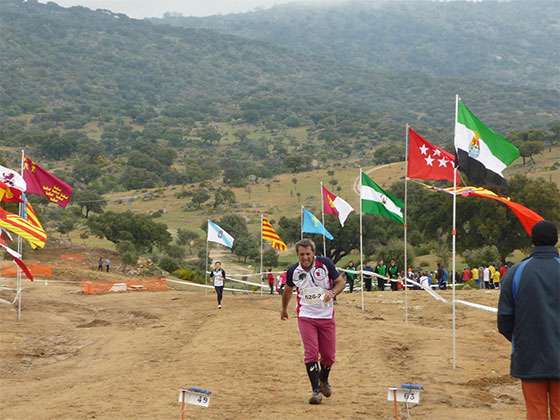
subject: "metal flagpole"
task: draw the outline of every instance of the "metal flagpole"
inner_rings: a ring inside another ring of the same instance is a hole
[[[16,297],[18,302],[17,311],[17,321],[19,322],[21,319],[22,290],[22,271],[18,264],[17,268],[16,287]],[[18,235],[18,245],[17,249],[19,254],[21,255],[23,260],[22,251],[22,239],[21,235]],[[23,178],[24,154],[24,150],[22,148],[21,158],[20,173]],[[23,218],[23,203],[19,203],[19,216]]]
[[[456,367],[456,307],[455,292],[456,280],[455,276],[456,270],[455,268],[456,264],[456,200],[457,178],[457,168],[455,165],[454,172],[453,197],[453,216],[452,239],[452,315],[453,330],[452,339],[452,366],[454,370]],[[456,94],[455,121],[455,126],[454,130],[456,130],[457,125],[458,107],[458,102],[459,98]],[[456,139],[456,131],[454,136]]]
[[[409,135],[409,126],[407,122],[406,127],[405,154],[405,180],[404,203],[405,203],[404,210],[404,268],[403,266],[404,274],[405,302],[405,326],[408,327],[408,308],[407,289],[408,291],[407,282],[408,277],[407,260],[407,191],[408,157]]]
[[[262,297],[263,295],[263,214],[261,214],[261,231],[260,252],[260,272],[261,284],[260,293]]]
[[[362,169],[360,166],[360,264],[361,294],[361,299],[362,311],[364,311],[364,294],[363,273],[363,243],[362,220],[362,200],[361,196],[362,184]]]
[[[301,205],[300,212],[300,218],[301,230],[300,239],[303,239],[303,205]]]
[[[326,227],[325,229],[324,210],[324,204],[323,189],[323,185],[322,181],[320,182],[321,188],[321,206],[322,214],[323,234],[323,256],[327,257],[326,256],[326,237],[325,233]]]
[[[208,267],[209,249],[208,238],[210,226],[209,224],[210,222],[209,218],[208,220],[208,224],[207,231],[208,229],[207,236],[206,255],[205,274],[205,286],[207,286],[208,278]],[[207,293],[208,289],[209,288],[205,287],[205,297],[207,297]]]

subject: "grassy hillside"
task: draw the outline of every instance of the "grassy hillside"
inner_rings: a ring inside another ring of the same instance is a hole
[[[134,197],[130,204],[131,211],[145,213],[165,209],[166,213],[156,220],[168,224],[170,232],[175,233],[178,228],[194,230],[203,235],[201,227],[207,219],[216,220],[232,212],[242,215],[247,219],[250,232],[257,235],[260,229],[260,215],[264,214],[274,224],[283,216],[291,218],[299,216],[301,204],[320,217],[320,181],[329,189],[334,191],[330,179],[336,179],[342,191],[336,192],[355,208],[359,210],[359,195],[358,190],[359,168],[356,162],[348,161],[338,167],[295,174],[279,174],[270,181],[265,181],[242,188],[233,188],[238,203],[231,208],[214,211],[204,205],[200,210],[184,212],[181,208],[190,200],[176,198],[175,194],[183,189],[193,189],[195,185],[187,185],[183,187],[174,186],[160,189],[151,189],[107,195],[108,203],[107,210],[126,211],[128,207],[126,197]],[[523,166],[520,158],[505,172],[507,177],[517,173],[526,174],[531,178],[542,178],[560,185],[560,164],[553,169],[554,163],[560,162],[560,146],[554,146],[551,151],[535,156],[535,166]],[[383,188],[389,188],[393,183],[404,180],[404,161],[385,165],[363,167],[364,171]],[[101,243],[96,239],[91,238],[86,241],[92,245]],[[71,237],[79,241],[79,230],[72,233]],[[334,169],[335,174],[331,177],[327,172]],[[298,180],[296,184],[292,182],[293,177]]]
[[[454,79],[441,80],[413,72],[398,72],[391,66],[375,71],[313,55],[291,52],[281,47],[202,29],[185,29],[153,24],[101,11],[94,12],[81,7],[62,8],[53,3],[45,4],[6,0],[0,3],[0,46],[2,66],[0,100],[2,115],[43,114],[37,121],[63,123],[69,119],[87,122],[97,118],[103,120],[112,116],[127,117],[142,123],[161,116],[170,119],[169,124],[183,124],[198,120],[223,121],[243,119],[252,122],[278,121],[283,122],[294,116],[302,122],[310,121],[313,112],[340,113],[338,119],[354,119],[359,115],[390,122],[415,122],[428,126],[446,126],[453,115],[453,97],[458,92],[467,103],[476,103],[478,112],[486,115],[496,128],[505,131],[515,128],[506,116],[516,112],[516,126],[548,121],[556,113],[557,97],[556,93],[482,81],[474,82],[463,78],[469,74],[456,74]]]

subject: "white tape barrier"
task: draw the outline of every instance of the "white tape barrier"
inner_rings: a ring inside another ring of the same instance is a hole
[[[237,279],[234,278],[229,276],[226,276],[226,280],[230,280],[236,282],[253,286],[260,287],[268,289],[268,282],[266,285],[264,284],[255,283]]]
[[[183,281],[169,279],[165,278],[166,281],[169,282],[181,284],[189,286],[199,287],[211,289],[214,289],[214,286],[211,286],[202,284],[194,283]],[[257,292],[248,290],[240,289],[229,288],[225,288],[222,290],[228,291],[244,293],[259,293],[261,292]]]
[[[497,313],[499,309],[491,307],[479,304],[469,302],[460,300],[455,300],[456,302],[464,305],[473,307],[475,308],[484,310],[490,312]]]
[[[429,287],[426,287],[415,281],[411,279],[407,278],[406,277],[406,282],[417,286],[421,288],[426,291],[436,299],[444,303],[448,304],[449,302],[441,296],[435,292]]]

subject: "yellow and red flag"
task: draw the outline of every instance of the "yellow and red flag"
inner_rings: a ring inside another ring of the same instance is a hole
[[[266,240],[271,242],[273,248],[280,250],[287,250],[287,246],[281,239],[272,227],[268,220],[264,217],[262,217],[262,240]]]
[[[26,183],[22,176],[13,170],[0,165],[0,201],[11,202],[22,202],[21,194],[26,191]]]
[[[46,196],[50,201],[55,203],[64,208],[68,203],[72,193],[72,187],[42,168],[26,156],[24,159],[23,173],[23,177],[27,185],[27,193],[42,195]]]
[[[487,189],[479,187],[466,186],[464,187],[457,187],[456,192],[457,195],[468,196],[473,196],[492,199],[502,202],[512,210],[523,226],[529,235],[531,235],[532,227],[538,222],[545,219],[542,216],[530,209],[518,203],[512,201],[508,198],[504,198]],[[440,188],[423,184],[424,187],[453,195],[453,188]]]
[[[44,230],[33,208],[27,199],[24,194],[24,200],[22,216],[25,219],[34,226],[44,232]]]
[[[1,208],[0,209],[0,226],[5,229],[14,233],[29,241],[32,248],[36,248],[38,247],[43,248],[46,242],[47,236],[46,232],[42,228],[35,225],[29,221],[12,213],[8,212]]]
[[[0,181],[0,201],[9,202],[22,202],[21,195],[21,191],[14,189],[10,187],[6,184],[4,182]]]

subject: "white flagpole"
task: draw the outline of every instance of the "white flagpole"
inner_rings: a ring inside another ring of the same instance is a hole
[[[262,297],[263,295],[263,245],[263,214],[261,214],[261,231],[260,252],[260,272],[261,284],[260,293]]]
[[[404,200],[405,205],[404,208],[404,265],[403,270],[404,274],[405,302],[405,326],[408,327],[408,313],[407,290],[408,290],[407,283],[408,276],[407,261],[407,184],[408,176],[407,178],[408,168],[408,158],[409,136],[409,126],[407,122],[406,127],[405,154],[405,183]]]
[[[300,239],[303,239],[303,207],[304,209],[303,205],[301,205],[300,212],[300,216],[301,232]]]
[[[361,293],[361,297],[362,313],[364,310],[364,294],[363,273],[363,242],[362,219],[362,200],[361,196],[362,184],[362,169],[360,166],[360,265]]]
[[[456,367],[456,307],[455,292],[456,254],[456,200],[457,178],[457,166],[454,169],[453,199],[453,216],[452,239],[452,315],[453,330],[452,343],[452,366],[454,370]],[[456,94],[455,120],[454,137],[455,139],[457,134],[455,131],[457,126],[458,104],[459,97]]]
[[[321,199],[322,221],[323,227],[323,256],[326,257],[326,237],[325,233],[326,227],[325,229],[324,210],[324,204],[323,189],[323,185],[322,181],[320,182],[321,188],[321,195],[320,193]]]
[[[210,224],[210,220],[208,218],[208,224],[207,231],[208,229],[207,236],[206,254],[205,273],[205,286],[207,286],[208,278],[208,265],[209,251],[208,236],[210,227],[209,222]],[[208,288],[206,287],[205,287],[205,298],[207,295]]]
[[[19,322],[21,319],[22,290],[22,271],[18,264],[17,268],[16,287],[16,295],[18,303],[17,310],[17,321]],[[22,249],[22,239],[21,235],[18,235],[18,252],[21,256],[23,260]],[[24,156],[24,150],[22,148],[21,158],[20,173],[23,178]],[[22,203],[19,203],[19,216],[23,218],[23,207]]]

